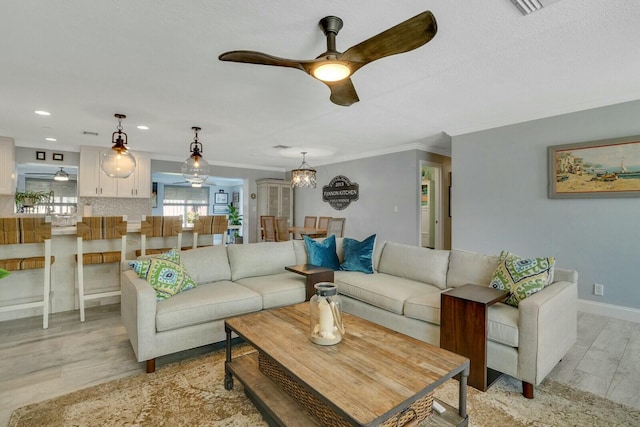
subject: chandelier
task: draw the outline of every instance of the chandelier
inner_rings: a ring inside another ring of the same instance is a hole
[[[291,171],[291,186],[301,188],[316,188],[316,170],[306,163],[305,156],[308,152],[301,152],[303,159],[302,164],[298,168]]]
[[[128,151],[126,146],[127,142],[127,134],[122,131],[122,120],[127,116],[123,114],[114,114],[118,121],[117,130],[112,135],[112,144],[114,144],[111,149],[101,155],[100,166],[103,172],[108,176],[114,178],[128,178],[134,172],[136,165],[136,161],[135,156]]]
[[[206,181],[209,176],[209,171],[210,167],[207,161],[202,157],[202,145],[198,140],[198,132],[202,129],[199,127],[191,127],[194,131],[195,135],[194,141],[190,145],[190,150],[191,154],[189,158],[186,159],[182,165],[181,170],[183,177],[194,187],[199,187]]]

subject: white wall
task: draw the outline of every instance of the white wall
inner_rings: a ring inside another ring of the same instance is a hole
[[[640,256],[640,198],[576,199],[547,199],[547,146],[561,144],[628,136],[640,134],[640,101],[636,101],[453,137],[452,142],[452,247],[495,254],[505,249],[524,256],[556,256],[558,266],[576,269],[579,274],[579,298],[640,309],[640,279],[636,269]],[[593,295],[593,283],[605,284],[605,294],[602,298]]]

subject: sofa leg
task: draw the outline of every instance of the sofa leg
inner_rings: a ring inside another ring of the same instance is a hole
[[[523,396],[528,399],[533,399],[534,397],[534,385],[530,383],[523,381],[522,382]]]
[[[155,370],[155,365],[156,359],[154,358],[146,361],[146,372],[149,373],[153,373]]]

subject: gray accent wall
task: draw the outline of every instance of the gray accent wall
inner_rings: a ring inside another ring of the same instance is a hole
[[[375,233],[378,239],[419,246],[419,189],[420,179],[419,174],[420,160],[427,160],[444,164],[445,176],[449,169],[449,158],[417,150],[410,150],[396,153],[320,166],[316,166],[311,163],[317,171],[317,189],[294,189],[294,221],[296,225],[303,225],[304,216],[326,216],[346,218],[345,229],[345,236],[361,240]],[[359,185],[359,200],[352,202],[345,210],[336,210],[327,203],[322,201],[322,187],[330,182],[336,175],[343,175]]]
[[[547,199],[547,146],[636,135],[640,134],[640,101],[625,103],[452,137],[452,223],[452,242],[454,248],[497,254],[502,250],[508,250],[523,256],[556,256],[558,266],[577,270],[579,274],[579,298],[604,303],[640,309],[640,294],[637,267],[640,256],[640,198],[556,199]],[[604,284],[604,296],[593,296],[593,283]]]

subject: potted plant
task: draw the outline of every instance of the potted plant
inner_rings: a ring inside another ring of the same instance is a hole
[[[22,211],[23,208],[28,207],[32,207],[36,205],[44,202],[48,202],[50,198],[50,192],[42,192],[26,191],[22,192],[16,191],[14,199],[16,206],[18,212]]]
[[[228,220],[230,226],[242,226],[242,216],[239,212],[238,208],[234,206],[230,206],[229,209]],[[243,238],[240,234],[240,229],[236,229],[234,232],[234,240],[236,244],[243,244]]]

